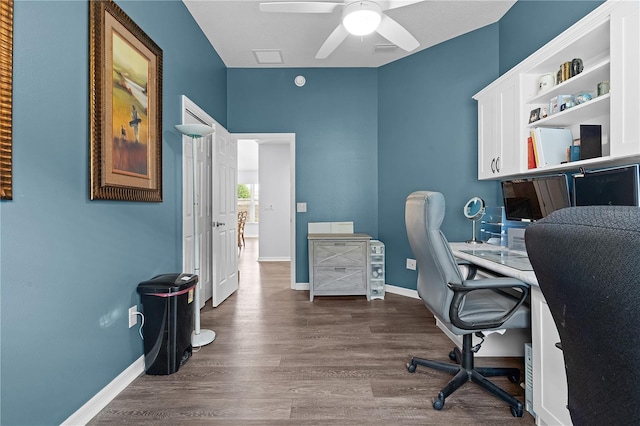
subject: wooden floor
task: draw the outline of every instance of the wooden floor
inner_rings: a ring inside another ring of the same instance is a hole
[[[411,375],[404,367],[411,355],[446,360],[453,344],[434,324],[433,319],[421,301],[387,293],[385,299],[368,302],[364,297],[316,297],[313,303],[309,302],[309,292],[290,290],[289,266],[287,262],[257,263],[257,240],[248,240],[240,256],[240,284],[238,292],[214,310],[209,303],[202,311],[202,327],[216,330],[217,336],[213,343],[200,349],[178,372],[167,376],[141,375],[89,423],[93,425],[115,424],[158,425],[198,424],[233,425],[534,425],[534,420],[528,412],[523,418],[513,418],[507,405],[472,383],[468,383],[448,398],[442,411],[433,410],[431,400],[451,376],[420,367]],[[480,366],[523,366],[521,358],[480,358],[475,363]],[[520,386],[502,378],[492,378],[494,382],[524,401],[524,392]]]

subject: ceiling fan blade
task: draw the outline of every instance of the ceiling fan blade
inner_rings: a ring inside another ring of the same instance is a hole
[[[380,6],[382,10],[386,10],[398,8],[406,6],[424,1],[425,0],[380,0],[378,3]]]
[[[346,38],[349,34],[342,24],[339,24],[333,32],[329,36],[317,53],[315,57],[317,59],[324,59],[328,57]]]
[[[296,13],[331,13],[339,6],[343,6],[343,3],[329,2],[315,2],[307,1],[305,2],[270,2],[260,3],[259,6],[260,11],[265,12]]]
[[[376,31],[385,38],[406,51],[410,52],[417,48],[420,44],[408,31],[394,20],[383,13],[381,22]]]

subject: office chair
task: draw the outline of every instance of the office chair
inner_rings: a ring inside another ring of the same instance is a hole
[[[529,226],[525,233],[525,242],[532,266],[559,333],[566,372],[568,391],[568,409],[574,425],[640,425],[640,388],[637,375],[640,370],[640,251],[640,207],[590,206],[562,209]]]
[[[469,263],[470,273],[465,279],[440,228],[445,214],[445,197],[439,192],[418,191],[411,194],[406,200],[405,217],[409,242],[417,261],[418,271],[417,291],[420,297],[434,316],[454,334],[463,336],[462,352],[457,347],[449,354],[450,360],[457,360],[459,364],[429,360],[413,357],[407,365],[409,372],[415,372],[417,364],[455,375],[432,402],[435,410],[443,409],[446,398],[468,381],[472,381],[510,405],[512,416],[522,417],[524,410],[521,402],[488,380],[486,376],[508,376],[513,383],[519,381],[520,373],[519,368],[492,368],[474,367],[474,354],[480,347],[473,347],[472,338],[474,333],[502,329],[530,327],[530,311],[523,303],[529,294],[529,285],[512,278],[498,278],[473,280],[474,268]],[[516,289],[517,297],[501,291],[506,289]]]

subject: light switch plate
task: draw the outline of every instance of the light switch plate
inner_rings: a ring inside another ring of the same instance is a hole
[[[414,259],[407,258],[406,261],[406,268],[410,270],[416,270],[416,260]]]
[[[305,202],[301,202],[297,203],[297,212],[307,212],[307,203]]]

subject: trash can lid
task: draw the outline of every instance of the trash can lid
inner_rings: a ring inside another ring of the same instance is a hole
[[[140,283],[137,288],[137,292],[141,294],[173,293],[185,290],[196,285],[198,281],[198,276],[193,274],[181,273],[171,273],[169,274],[162,274]]]

